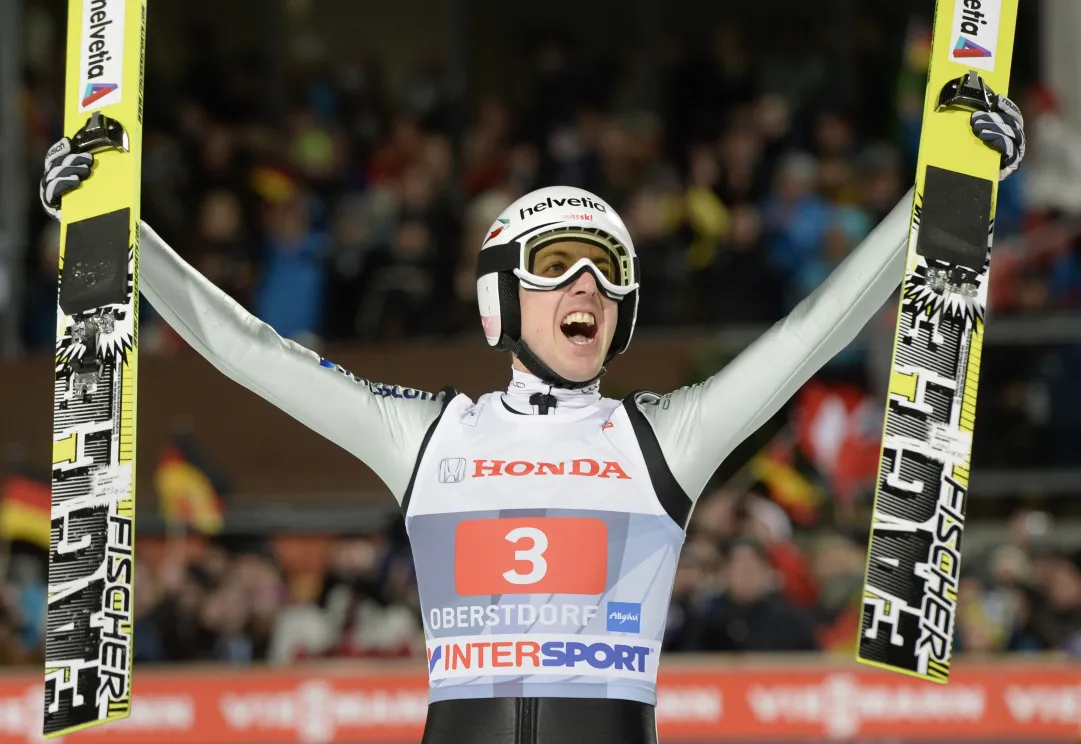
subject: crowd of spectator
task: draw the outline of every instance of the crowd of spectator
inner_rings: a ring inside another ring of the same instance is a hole
[[[270,541],[225,539],[212,541],[198,552],[169,548],[155,560],[137,558],[135,577],[135,660],[153,663],[212,661],[243,665],[256,663],[287,664],[326,658],[405,658],[425,655],[418,593],[407,543],[400,522],[381,534],[339,536],[328,542],[315,572],[290,571]],[[777,505],[755,493],[722,488],[706,496],[696,509],[678,567],[663,645],[666,652],[820,652],[851,658],[859,631],[867,537],[832,529],[809,532],[798,529]],[[966,551],[962,567],[954,651],[968,657],[1004,653],[1042,653],[1081,658],[1081,553],[1049,547],[1046,514],[1021,510],[1011,517],[1008,539],[984,549]],[[9,580],[0,591],[0,664],[37,664],[43,660],[45,586],[40,560],[23,555],[13,562]]]
[[[155,573],[143,566],[136,633],[147,661],[211,659],[244,663],[259,660],[281,663],[325,657],[385,658],[424,655],[419,601],[405,534],[399,522],[382,535],[342,537],[328,547],[325,571],[313,587],[292,586],[266,548],[231,555],[220,547],[208,550],[197,564],[163,561]],[[755,493],[722,488],[708,495],[697,507],[680,560],[663,646],[670,652],[830,652],[851,657],[858,634],[867,536],[849,536],[838,530],[800,531],[776,504]],[[1046,530],[1040,513],[1020,512],[1012,517],[1009,541],[964,557],[955,650],[964,654],[1050,651],[1081,657],[1081,555],[1041,547]],[[302,593],[311,601],[289,601]]]
[[[516,197],[542,184],[561,183],[588,188],[617,206],[635,238],[645,276],[641,326],[773,322],[817,286],[904,194],[913,178],[926,66],[915,31],[899,72],[893,121],[884,127],[840,95],[826,68],[825,50],[807,44],[767,58],[751,47],[737,27],[722,25],[698,53],[675,44],[659,57],[660,98],[649,108],[623,105],[629,73],[618,69],[597,75],[594,58],[565,40],[544,38],[522,54],[533,61],[527,101],[476,90],[468,101],[454,97],[446,65],[429,65],[410,78],[402,90],[390,90],[377,60],[286,61],[287,102],[280,113],[267,109],[269,80],[256,58],[228,58],[202,28],[197,62],[170,81],[147,81],[142,203],[143,217],[196,268],[285,336],[311,342],[351,340],[370,341],[475,332],[473,268],[477,251],[495,216]],[[1075,154],[1079,135],[1066,124],[1047,91],[1022,89],[1016,96],[1028,118],[1030,138],[1025,168],[1001,188],[996,239],[1005,257],[1023,253],[1022,259],[996,261],[995,308],[998,313],[1034,313],[1077,306],[1081,283],[1075,237],[1066,219],[1080,207],[1070,201],[1081,170]],[[57,229],[35,209],[22,333],[28,349],[38,351],[53,344],[50,307],[54,304]],[[62,131],[57,89],[27,73],[28,186],[37,180],[41,153]]]

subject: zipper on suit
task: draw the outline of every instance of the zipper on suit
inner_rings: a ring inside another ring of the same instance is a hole
[[[538,744],[538,727],[537,723],[539,698],[528,697],[519,699],[518,731],[517,744]]]

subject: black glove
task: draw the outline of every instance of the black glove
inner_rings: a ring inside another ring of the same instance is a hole
[[[73,153],[71,140],[65,137],[53,145],[49,150],[45,159],[45,172],[40,183],[39,194],[44,210],[58,222],[61,218],[61,197],[76,188],[90,175],[94,159],[91,153]]]
[[[1017,106],[1005,96],[998,95],[991,112],[974,112],[971,117],[971,126],[974,133],[987,145],[1001,154],[1001,167],[998,180],[1002,181],[1017,169],[1025,155],[1025,140],[1023,118]]]

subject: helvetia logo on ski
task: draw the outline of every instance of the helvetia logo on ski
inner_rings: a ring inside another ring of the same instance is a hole
[[[88,83],[85,89],[81,105],[85,108],[90,106],[110,93],[120,88],[116,83]]]
[[[86,0],[83,7],[82,29],[80,53],[80,98],[79,113],[85,113],[121,102],[124,46],[124,9],[122,0]]]
[[[950,59],[972,68],[989,72],[993,71],[998,40],[1001,14],[1001,0],[957,0],[954,9],[954,17],[951,35],[953,43],[950,53]]]
[[[953,55],[955,59],[967,58],[991,57],[990,51],[980,46],[966,37],[959,37],[956,45],[953,50]]]

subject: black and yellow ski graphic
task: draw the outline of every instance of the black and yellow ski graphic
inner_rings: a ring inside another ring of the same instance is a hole
[[[65,129],[76,151],[95,153],[95,177],[63,199],[62,212],[53,415],[52,518],[46,639],[44,733],[48,739],[129,715],[131,698],[135,437],[137,376],[139,219],[146,0],[69,0],[65,105]]]
[[[995,94],[1008,92],[1018,0],[937,0],[908,253],[895,344],[871,532],[857,659],[862,663],[940,683],[948,682],[956,615],[956,604],[990,266],[991,240],[1001,157],[972,135],[969,122],[972,110],[988,110]]]

